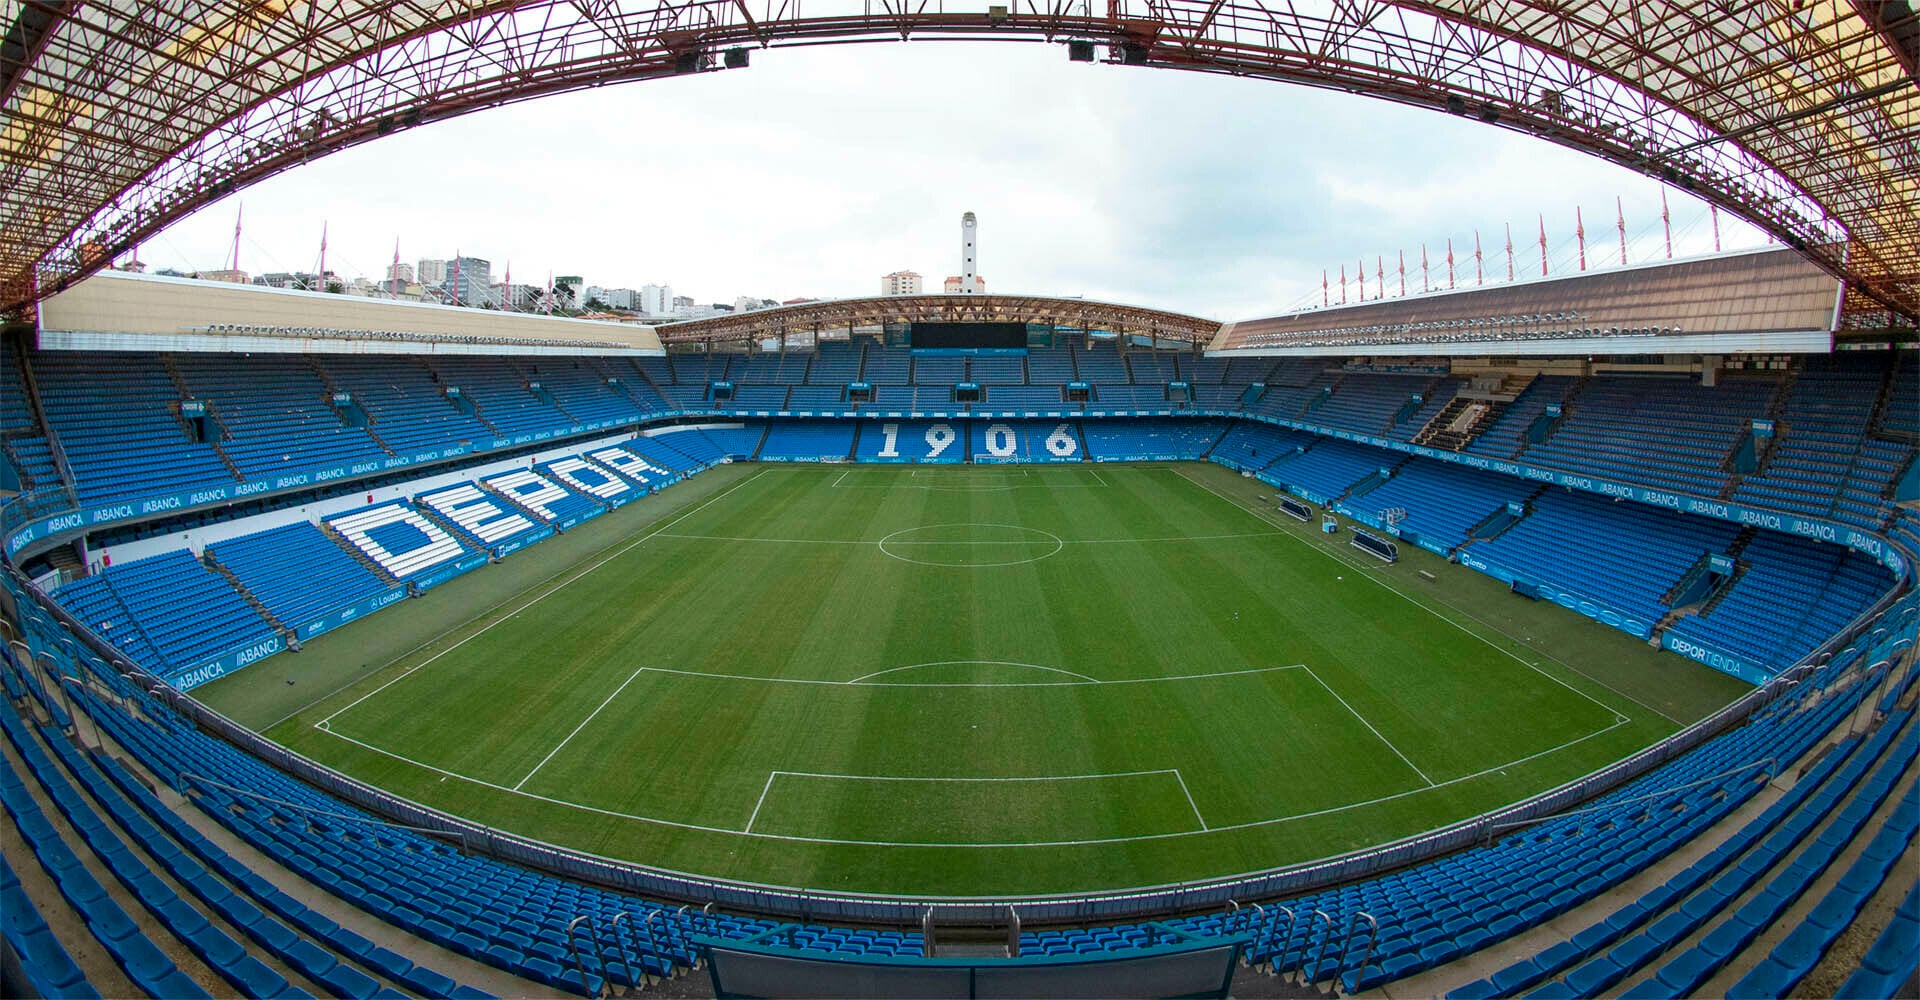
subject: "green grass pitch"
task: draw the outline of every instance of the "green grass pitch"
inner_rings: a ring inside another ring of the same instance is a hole
[[[1390,567],[1272,511],[1265,486],[1212,465],[965,467],[786,466],[728,465],[201,690],[209,703],[305,755],[424,803],[566,846],[679,871],[813,889],[956,895],[1055,893],[1158,884],[1262,870],[1412,835],[1563,783],[1642,747],[1730,700],[1744,685],[1556,607],[1515,598],[1496,582],[1415,550]]]

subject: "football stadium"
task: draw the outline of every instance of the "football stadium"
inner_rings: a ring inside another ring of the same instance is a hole
[[[5,813],[0,991],[10,996],[866,996],[1897,997],[1920,989],[1920,739],[1915,558],[1920,555],[1920,18],[1904,3],[1143,4],[819,9],[753,1],[454,4],[13,1],[0,10],[0,551],[0,801]],[[118,262],[195,211],[318,157],[476,111],[602,84],[740,71],[762,49],[909,38],[1047,43],[1073,61],[1215,73],[1358,93],[1562,145],[1653,178],[1767,234],[1760,247],[1628,262],[1595,266],[1542,274],[1401,296],[1367,292],[1273,315],[1219,319],[1074,295],[986,293],[968,211],[948,292],[808,300],[657,322],[571,316],[467,302],[296,288],[143,273]]]

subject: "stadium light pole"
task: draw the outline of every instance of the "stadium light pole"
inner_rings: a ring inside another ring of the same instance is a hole
[[[1623,267],[1627,264],[1627,244],[1622,203],[1620,197],[1616,195],[1617,227],[1619,235],[1620,255],[1620,262]]]
[[[1670,218],[1664,184],[1660,188],[1662,207],[1661,214],[1665,239],[1665,255],[1668,260],[1672,260],[1672,244]]]

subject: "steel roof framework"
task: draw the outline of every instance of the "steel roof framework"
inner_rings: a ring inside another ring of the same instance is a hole
[[[1209,343],[1221,329],[1217,321],[1147,308],[1068,298],[1000,294],[972,296],[924,294],[819,301],[661,326],[655,329],[664,344],[708,343],[712,344],[794,338],[817,339],[818,333],[924,322],[1021,322],[1088,330],[1101,330],[1197,344]]]
[[[1747,219],[1849,280],[1852,311],[1920,316],[1920,87],[1914,77],[1915,14],[1893,4],[1808,0],[1115,0],[1015,0],[1004,15],[946,12],[940,0],[810,0],[623,0],[0,0],[0,266],[0,308],[17,308],[107,263],[142,239],[239,188],[318,157],[407,127],[549,93],[716,68],[721,50],[899,37],[1104,42],[1114,61],[1258,77],[1340,89],[1481,118],[1657,175]]]

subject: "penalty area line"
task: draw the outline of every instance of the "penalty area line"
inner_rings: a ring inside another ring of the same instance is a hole
[[[635,670],[590,713],[525,776],[511,789],[517,792],[555,756],[638,676],[648,668],[642,667]]]
[[[858,846],[983,849],[1087,846],[1170,839],[1278,825],[1335,814],[1397,800],[1432,790],[1426,787],[1308,812],[1188,831],[1086,839],[1020,842],[908,842],[837,838],[755,832],[621,812],[512,788],[421,762],[316,724],[315,729],[372,752],[440,775],[509,794],[598,815],[678,829],[787,842]],[[1606,734],[1630,723],[1623,719],[1595,732],[1515,760],[1434,784],[1432,788],[1446,787],[1472,780],[1544,757]]]
[[[752,828],[765,799],[775,780],[781,772],[776,770],[770,772],[767,780],[756,802],[748,821],[743,829],[742,833],[752,833]]]
[[[1207,832],[1209,828],[1179,770],[1175,768],[1170,770],[1174,776],[1194,813],[1202,832]]]
[[[1430,788],[1436,784],[1423,770],[1416,765],[1372,724],[1366,717],[1359,712],[1309,667],[1302,667],[1310,677],[1337,700],[1381,742],[1419,776]]]

